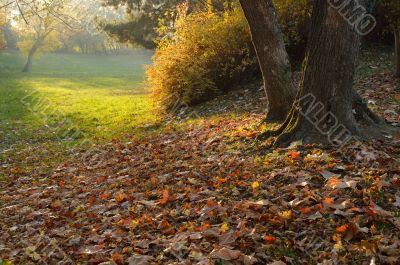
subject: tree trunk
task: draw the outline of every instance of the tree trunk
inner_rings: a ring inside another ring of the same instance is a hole
[[[283,34],[280,29],[278,24],[276,12],[272,0],[240,0],[241,5],[251,30],[252,39],[256,52],[260,66],[264,81],[264,85],[266,90],[269,104],[268,109],[268,114],[266,120],[277,121],[284,120],[290,110],[296,94],[296,89],[292,77],[291,67],[288,55],[285,47]]]
[[[399,77],[400,79],[400,29],[398,29],[394,31],[395,41],[395,55],[396,73],[396,77]]]
[[[30,72],[32,64],[34,54],[35,54],[38,48],[37,49],[37,45],[33,45],[29,52],[28,56],[27,61],[23,69],[23,72],[26,73]]]
[[[325,0],[317,0],[314,8],[310,35],[300,88],[290,113],[282,127],[278,130],[280,134],[276,141],[275,146],[287,146],[294,141],[301,141],[304,143],[319,143],[340,144],[361,135],[353,110],[353,102],[358,95],[353,88],[353,83],[360,42],[360,37],[350,24]]]

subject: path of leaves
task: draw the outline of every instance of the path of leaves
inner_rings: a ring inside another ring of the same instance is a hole
[[[292,149],[265,150],[263,144],[253,142],[260,129],[254,129],[263,116],[246,113],[234,118],[226,116],[211,118],[182,130],[171,130],[161,135],[125,143],[116,141],[85,154],[80,154],[57,168],[51,176],[31,175],[9,172],[14,177],[0,184],[0,258],[10,260],[17,264],[124,264],[137,265],[160,264],[399,264],[400,260],[400,143],[398,134],[387,141],[355,145],[340,152],[315,146],[302,146]],[[394,123],[399,116],[387,111],[387,119]],[[396,111],[397,87],[394,91],[393,111]],[[378,95],[377,104],[385,100]]]

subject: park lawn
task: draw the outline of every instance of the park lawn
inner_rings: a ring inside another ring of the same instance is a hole
[[[55,132],[63,132],[71,128],[82,131],[85,136],[95,141],[113,138],[132,131],[137,126],[154,121],[155,117],[152,113],[149,96],[143,82],[144,76],[143,65],[150,63],[150,54],[142,51],[138,51],[129,55],[113,56],[103,56],[51,54],[38,58],[34,63],[32,73],[28,74],[19,73],[24,61],[17,53],[6,53],[0,54],[0,126],[2,137],[0,145],[4,147],[15,144],[28,143],[59,140]]]
[[[97,144],[115,138],[122,138],[126,135],[130,135],[138,128],[156,121],[156,117],[152,111],[151,101],[144,82],[144,65],[151,63],[151,53],[143,50],[137,50],[125,55],[78,55],[52,54],[41,56],[34,61],[31,73],[25,74],[21,73],[24,61],[18,53],[0,53],[0,162],[10,149],[13,153],[44,147],[55,151],[68,150],[65,147],[83,143]],[[45,157],[51,160],[56,157],[63,158],[57,155]]]

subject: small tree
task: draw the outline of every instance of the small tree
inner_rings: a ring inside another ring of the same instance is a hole
[[[19,13],[18,25],[18,29],[21,40],[16,44],[22,53],[27,55],[27,60],[22,72],[29,72],[32,65],[33,58],[37,53],[50,52],[55,50],[61,46],[61,43],[59,39],[60,34],[61,34],[68,29],[72,29],[75,22],[74,15],[70,13],[72,9],[64,0],[53,0],[51,1],[34,1],[27,3],[24,2],[20,4],[16,3]]]
[[[44,26],[43,30],[33,32],[29,30],[25,30],[21,31],[23,39],[17,43],[17,46],[23,55],[27,56],[27,60],[22,72],[30,72],[34,55],[51,52],[55,50],[61,46],[61,41],[60,43],[58,32]]]

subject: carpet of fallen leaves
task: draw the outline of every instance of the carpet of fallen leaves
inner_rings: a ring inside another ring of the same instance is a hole
[[[180,129],[173,126],[162,134],[128,142],[115,141],[75,155],[48,175],[21,173],[7,167],[8,180],[0,183],[0,259],[12,261],[16,264],[127,264],[132,265],[171,264],[400,264],[400,136],[394,135],[385,141],[358,144],[340,151],[314,146],[300,146],[290,149],[267,149],[268,144],[254,141],[261,129],[256,126],[262,118],[263,105],[258,103],[261,91],[252,91],[218,100],[197,110],[208,118]],[[399,124],[399,81],[384,73],[362,81],[363,95],[369,99],[372,107],[394,125]],[[212,116],[213,111],[219,113],[227,112],[221,116]],[[233,109],[239,110],[236,115],[227,114]]]

